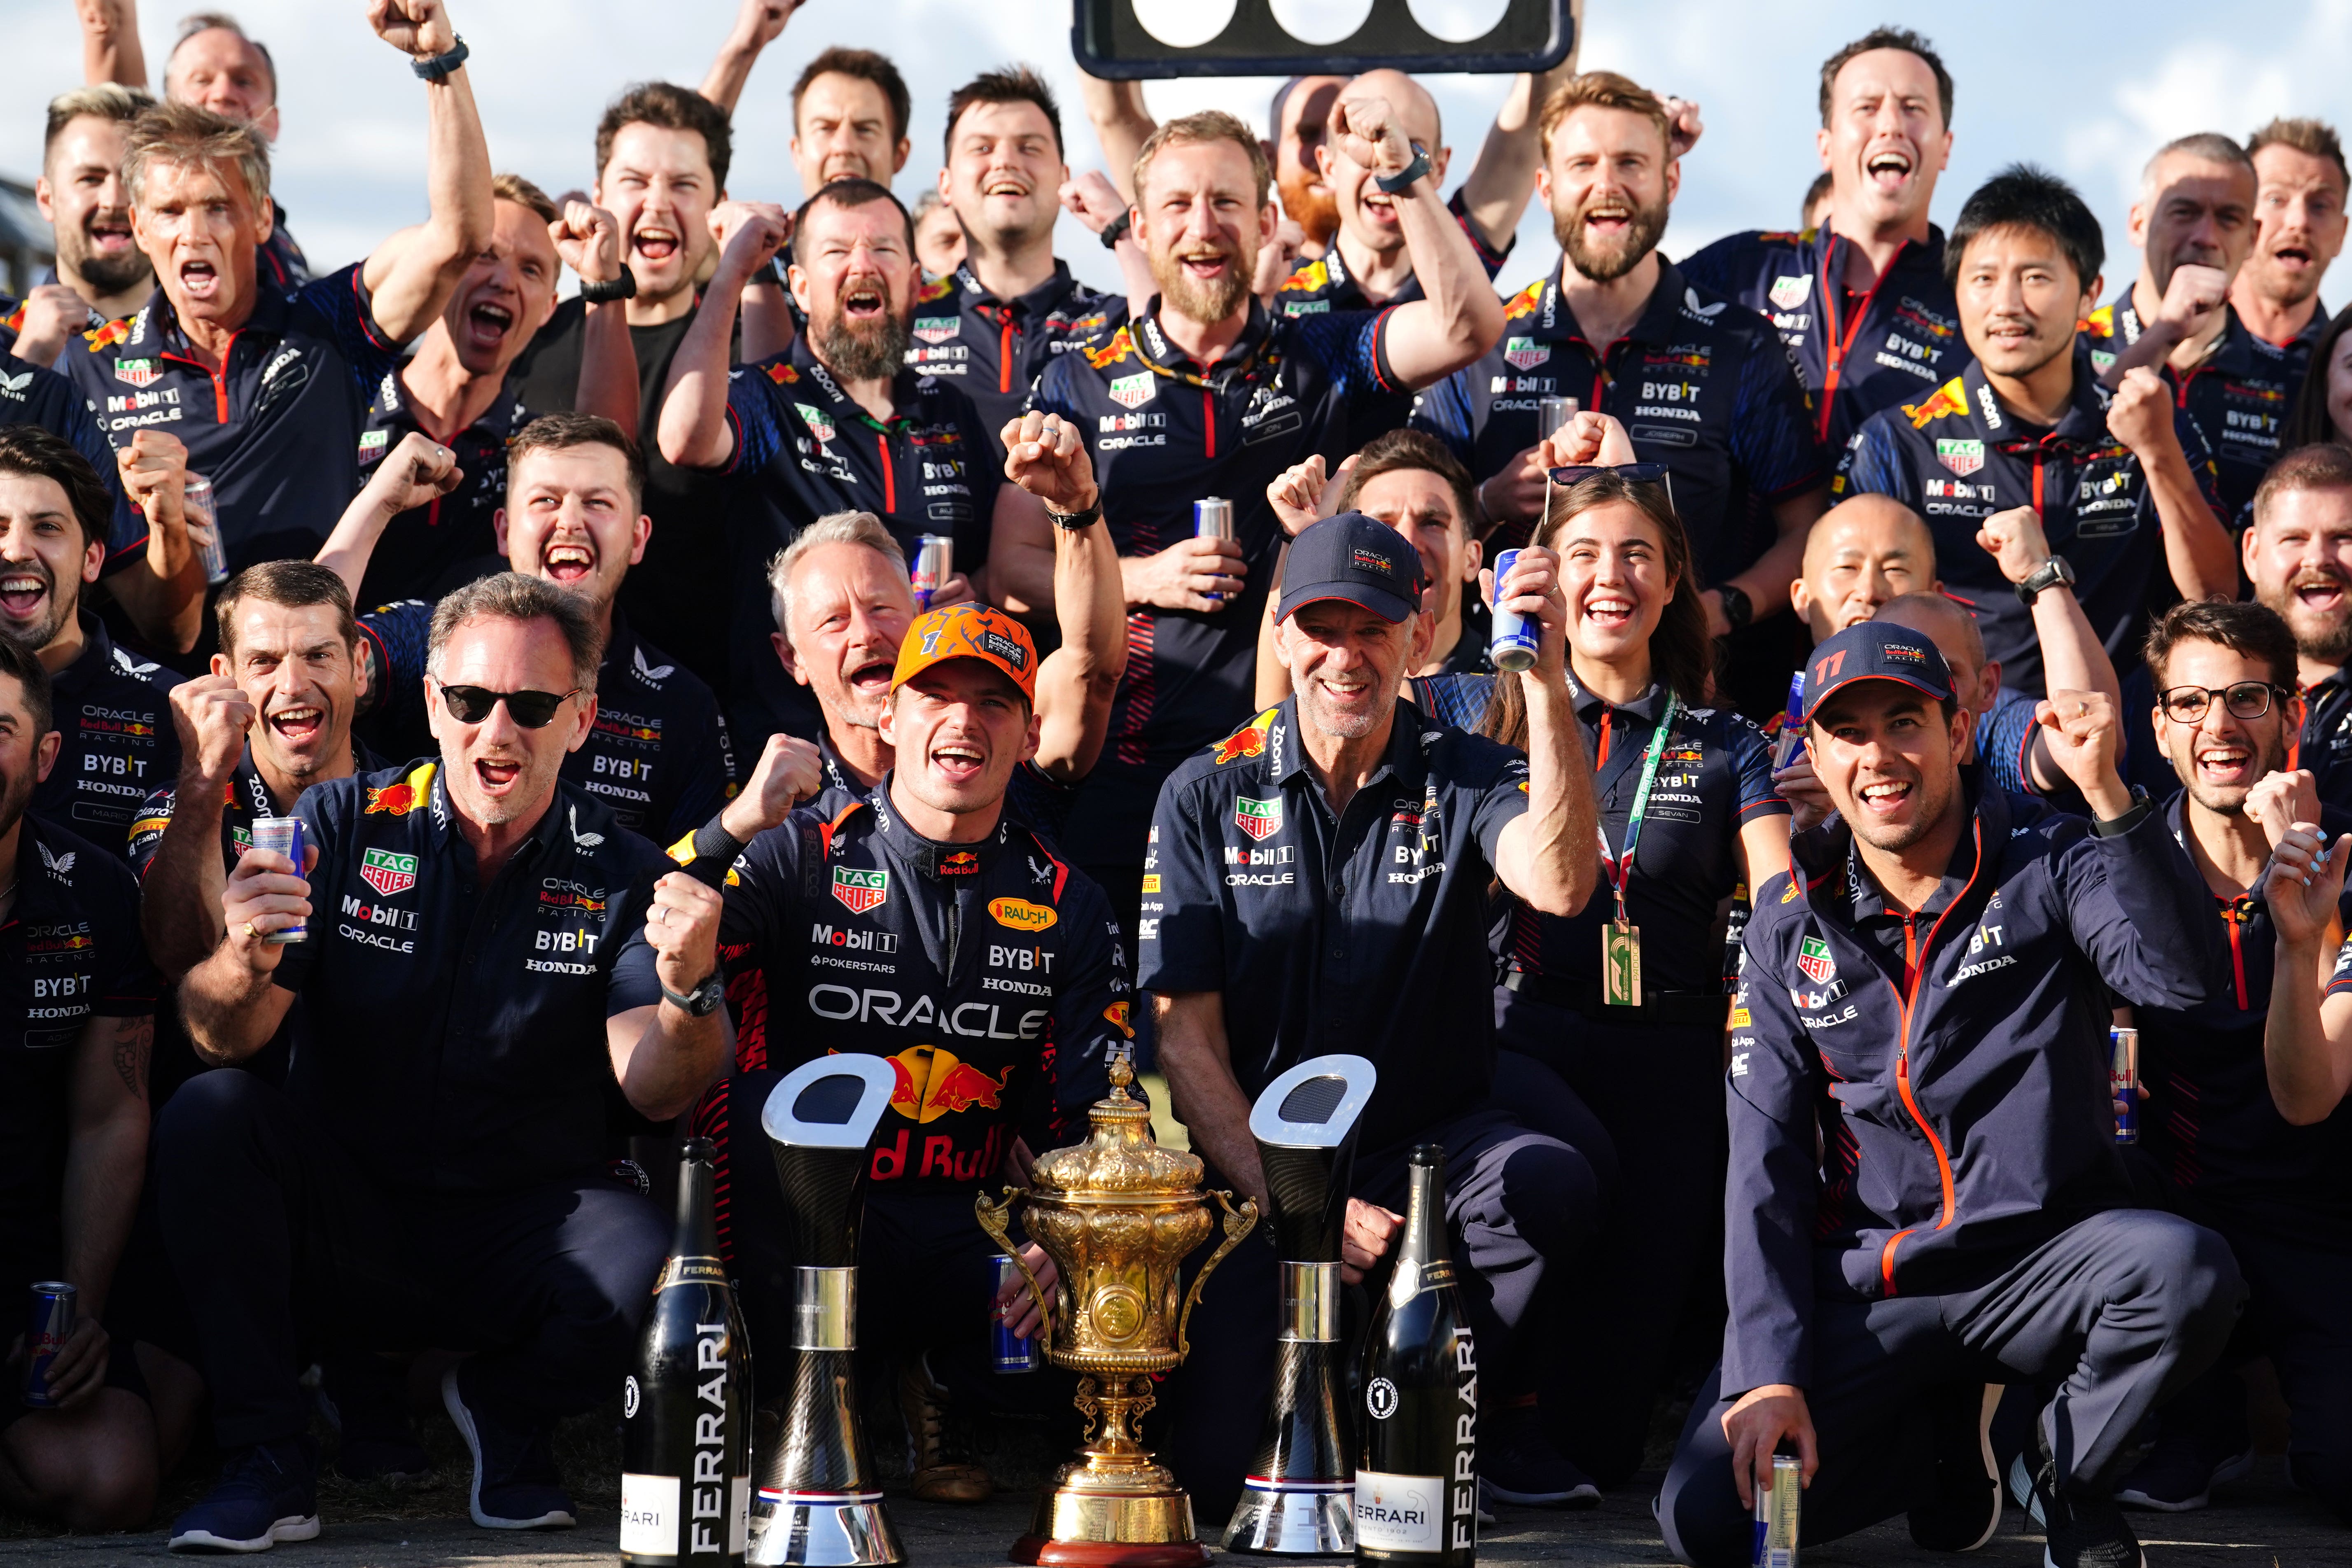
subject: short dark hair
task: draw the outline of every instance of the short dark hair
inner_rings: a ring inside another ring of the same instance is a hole
[[[24,692],[26,708],[34,726],[33,738],[37,745],[40,737],[55,728],[53,680],[33,648],[11,637],[0,637],[0,676],[16,678]]]
[[[1396,471],[1426,471],[1445,481],[1453,496],[1457,524],[1467,537],[1475,531],[1478,516],[1474,485],[1467,468],[1447,447],[1426,432],[1403,427],[1381,434],[1360,450],[1338,499],[1340,510],[1354,510],[1360,492],[1370,479]]]
[[[2303,383],[2290,419],[2284,446],[2289,448],[2343,440],[2327,405],[2330,371],[2340,340],[2352,327],[2352,306],[2348,306],[2332,318],[2311,351]]]
[[[872,83],[883,92],[892,120],[891,139],[894,143],[907,139],[911,117],[911,96],[903,76],[887,56],[867,49],[835,47],[825,48],[807,63],[792,89],[794,133],[797,134],[800,102],[808,87],[824,74],[840,74]]]
[[[459,628],[471,621],[495,619],[524,624],[544,619],[553,623],[565,640],[572,662],[573,684],[584,691],[594,691],[604,640],[587,602],[573,592],[533,576],[509,571],[478,579],[452,592],[436,604],[428,632],[427,672],[438,676],[442,653]]]
[[[984,71],[950,93],[943,140],[945,155],[951,156],[957,126],[963,112],[975,105],[1027,102],[1039,109],[1050,126],[1057,153],[1064,152],[1062,124],[1056,100],[1047,81],[1025,63],[1005,69]]]
[[[792,242],[793,261],[803,261],[802,243],[807,233],[809,217],[820,205],[853,209],[886,201],[898,210],[905,226],[910,262],[913,258],[915,227],[913,216],[887,186],[862,177],[848,176],[827,183],[804,200],[795,214]]]
[[[2277,117],[2254,132],[2248,139],[2245,149],[2250,158],[2270,146],[2281,145],[2334,163],[2344,184],[2352,188],[2352,167],[2348,167],[2340,138],[2333,127],[2315,118]]]
[[[2289,492],[2341,489],[2352,490],[2352,448],[2332,439],[2291,449],[2273,462],[2262,479],[2252,503],[2252,524],[2259,526],[2276,505],[2277,498]]]
[[[2182,642],[2199,641],[2214,643],[2266,664],[2273,684],[2293,689],[2299,667],[2298,648],[2293,632],[2280,615],[2262,605],[2247,601],[2189,601],[2174,605],[2158,618],[2145,638],[2145,660],[2158,681],[2157,694],[2160,701],[2166,664],[2172,650]]]
[[[2097,219],[2075,189],[2058,177],[2028,163],[2014,163],[1996,173],[1967,198],[1945,247],[1944,270],[1948,287],[1956,287],[1968,245],[1990,230],[2031,227],[2052,237],[2077,273],[2078,289],[2087,291],[2099,280],[2104,266],[2104,237]]]
[[[62,489],[83,539],[83,548],[109,543],[115,501],[93,465],[70,443],[42,426],[27,424],[0,425],[0,473],[51,479]]]
[[[592,445],[604,446],[620,453],[625,460],[632,506],[642,510],[646,468],[640,446],[609,417],[579,412],[562,412],[537,416],[509,442],[505,458],[509,488],[521,458],[534,451],[565,449]]]
[[[1820,74],[1819,106],[1823,128],[1831,123],[1834,82],[1843,67],[1860,55],[1880,49],[1893,49],[1912,53],[1929,67],[1937,85],[1943,128],[1949,131],[1953,110],[1954,88],[1951,75],[1927,37],[1913,29],[1881,26],[1843,47],[1823,62]]]
[[[644,123],[660,128],[698,133],[703,139],[717,193],[725,189],[731,159],[731,125],[727,112],[695,90],[665,81],[634,83],[607,106],[598,124],[595,141],[595,170],[600,181],[611,156],[613,143],[619,132],[631,123]]]
[[[350,590],[341,578],[331,570],[309,560],[280,560],[257,563],[234,575],[223,587],[215,605],[222,654],[234,656],[236,611],[245,597],[290,609],[329,605],[336,612],[338,637],[348,647],[359,638]]]

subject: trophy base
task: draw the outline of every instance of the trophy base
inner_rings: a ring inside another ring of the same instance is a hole
[[[880,1493],[772,1495],[763,1489],[754,1502],[745,1563],[769,1568],[873,1568],[906,1563],[906,1555],[882,1506]]]
[[[1189,1496],[1162,1467],[1149,1464],[1096,1468],[1079,1462],[1063,1467],[1053,1489],[1040,1495],[1030,1532],[1019,1539],[1009,1552],[1009,1562],[1055,1568],[1200,1568],[1211,1561],[1209,1549],[1196,1539]]]
[[[1353,1481],[1265,1480],[1249,1479],[1223,1537],[1225,1549],[1235,1552],[1307,1556],[1347,1556],[1355,1552],[1352,1510],[1354,1489]]]

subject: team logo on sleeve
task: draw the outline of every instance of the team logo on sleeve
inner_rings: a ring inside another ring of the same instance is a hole
[[[1797,964],[1801,973],[1817,984],[1827,985],[1834,979],[1836,971],[1833,957],[1827,943],[1820,938],[1807,937],[1802,941]]]
[[[1811,273],[1797,275],[1783,275],[1777,277],[1769,290],[1769,298],[1775,306],[1783,310],[1794,310],[1809,298],[1812,277]]]
[[[417,882],[417,857],[371,848],[364,851],[360,876],[380,897],[390,898],[413,888]]]
[[[1129,409],[1135,409],[1156,395],[1155,375],[1149,370],[1114,378],[1108,384],[1107,395],[1111,400]]]
[[[1262,841],[1278,832],[1282,826],[1283,811],[1281,799],[1259,800],[1243,796],[1237,798],[1234,819],[1236,825],[1255,840]]]
[[[888,872],[883,869],[863,869],[836,866],[832,874],[832,893],[835,899],[856,914],[865,914],[883,904],[887,895]]]

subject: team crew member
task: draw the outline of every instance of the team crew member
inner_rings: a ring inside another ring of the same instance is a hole
[[[2158,151],[2144,171],[2140,197],[2130,209],[2130,236],[2143,252],[2137,277],[2118,298],[2087,315],[2084,337],[2104,382],[2116,387],[2134,366],[2162,369],[2179,405],[2196,417],[2219,466],[2221,493],[2231,519],[2239,523],[2263,471],[2278,454],[2303,378],[2308,349],[2266,342],[2248,330],[2228,302],[2232,284],[2256,241],[2257,171],[2244,149],[2226,135],[2202,133],[2178,139]]]
[[[2252,133],[2246,145],[2258,176],[2253,246],[2231,287],[2231,304],[2240,321],[2260,340],[2285,348],[2299,369],[2330,318],[2317,292],[2326,271],[2346,240],[2347,186],[2352,186],[2340,140],[2333,127],[2314,119],[2276,118]]]
[[[1496,1497],[1554,1504],[1578,1500],[1585,1483],[1544,1436],[1531,1398],[1545,1350],[1528,1316],[1549,1268],[1566,1263],[1597,1220],[1597,1181],[1586,1156],[1486,1104],[1496,1059],[1481,998],[1492,982],[1484,934],[1486,889],[1494,881],[1540,910],[1565,916],[1581,909],[1594,888],[1592,778],[1562,672],[1562,602],[1555,556],[1530,549],[1497,589],[1497,601],[1542,626],[1538,664],[1517,679],[1528,716],[1528,755],[1429,721],[1394,693],[1430,636],[1416,553],[1392,528],[1360,513],[1342,513],[1305,529],[1288,551],[1276,637],[1297,694],[1188,761],[1162,788],[1143,877],[1139,983],[1153,993],[1160,1063],[1195,1149],[1234,1187],[1265,1202],[1265,1181],[1245,1124],[1252,1099],[1297,1061],[1328,1051],[1355,1051],[1378,1064],[1381,1083],[1360,1124],[1345,1264],[1350,1279],[1376,1266],[1397,1232],[1409,1147],[1430,1141],[1445,1145],[1455,1258],[1480,1279],[1467,1292],[1482,1373],[1481,1477]],[[1275,1253],[1250,1244],[1226,1263],[1241,1276],[1202,1300],[1203,1326],[1173,1394],[1182,1401],[1171,1458],[1207,1518],[1229,1510],[1241,1487],[1274,1365]]]
[[[1108,900],[1008,808],[1007,784],[1038,746],[1037,657],[1024,628],[1001,610],[965,605],[926,613],[907,628],[879,722],[898,762],[877,786],[847,805],[812,805],[756,838],[738,858],[701,862],[725,878],[721,943],[758,967],[763,1007],[743,1009],[747,1032],[765,1015],[763,1069],[741,1072],[700,1108],[698,1128],[723,1138],[733,1121],[751,1127],[781,1073],[834,1049],[887,1055],[899,1074],[892,1110],[877,1131],[866,1186],[861,1342],[934,1353],[929,1378],[916,1365],[906,1375],[937,1406],[939,1386],[968,1392],[985,1386],[978,1306],[993,1291],[992,1244],[972,1223],[971,1200],[996,1180],[1017,1140],[1033,1151],[1058,1147],[1085,1127],[1086,1108],[1106,1093],[1109,1050],[1131,1038],[1129,984]],[[752,1335],[787,1343],[794,1266],[773,1169],[753,1138],[730,1165],[731,1249]],[[918,1423],[916,1494],[933,1500],[978,1501],[989,1495],[988,1477],[942,1429],[951,1422]]]
[[[1160,783],[1184,757],[1227,731],[1248,708],[1261,609],[1282,532],[1265,497],[1267,483],[1312,453],[1336,459],[1353,410],[1427,384],[1475,357],[1500,331],[1501,310],[1463,231],[1442,212],[1425,166],[1378,99],[1345,99],[1335,131],[1351,157],[1389,182],[1429,297],[1374,314],[1272,315],[1249,294],[1260,247],[1271,242],[1276,222],[1263,150],[1239,121],[1214,111],[1176,119],[1156,132],[1137,163],[1135,221],[1160,292],[1153,310],[1046,367],[1034,405],[1079,426],[1089,441],[1105,517],[1121,552],[1130,656],[1105,757],[1073,810],[1066,843],[1123,912],[1131,907],[1150,814]],[[1015,608],[1049,603],[1045,509],[1008,492],[991,574],[991,597]],[[1233,499],[1235,540],[1196,539],[1191,501],[1205,495]]]
[[[302,796],[306,868],[258,848],[244,856],[223,893],[226,940],[182,984],[183,1016],[207,1059],[235,1064],[261,1047],[299,995],[313,1026],[283,1091],[243,1071],[214,1071],[189,1082],[165,1110],[157,1143],[162,1228],[198,1330],[225,1465],[221,1482],[174,1523],[175,1545],[252,1551],[318,1532],[309,1402],[296,1380],[298,1342],[370,1351],[444,1345],[478,1352],[443,1378],[443,1399],[475,1457],[470,1511],[487,1528],[566,1526],[574,1519],[548,1445],[555,1420],[601,1401],[625,1366],[666,1243],[663,1216],[602,1170],[604,1092],[615,1081],[637,1112],[662,1121],[683,1112],[725,1064],[715,946],[720,900],[616,821],[599,799],[558,778],[559,759],[590,732],[599,651],[592,613],[562,588],[506,574],[459,589],[437,611],[429,670],[438,760],[328,782]],[[307,938],[281,945],[262,939],[299,922]]]
[[[966,236],[960,220],[936,188],[920,192],[910,210],[916,225],[916,255],[927,279],[936,281],[954,272],[966,258]]]
[[[116,647],[98,616],[81,605],[82,588],[100,574],[110,502],[91,467],[65,442],[32,426],[0,426],[0,637],[36,654],[55,682],[55,719],[62,738],[58,759],[33,792],[34,809],[118,853],[146,795],[176,776],[181,756],[166,693],[179,678]],[[168,463],[167,479],[149,494],[151,509],[178,510],[179,454],[149,447],[141,454]],[[184,528],[173,529],[185,552]]]
[[[1495,926],[1496,1044],[1552,1068],[1605,1127],[1618,1157],[1620,1199],[1580,1267],[1589,1284],[1563,1301],[1562,1342],[1610,1348],[1546,1384],[1546,1406],[1569,1458],[1605,1486],[1622,1485],[1637,1469],[1677,1323],[1710,1265],[1725,1158],[1720,1124],[1708,1118],[1659,1117],[1658,1107],[1706,1101],[1719,1079],[1725,1015],[1717,909],[1740,886],[1755,888],[1788,868],[1788,805],[1773,790],[1769,747],[1750,722],[1708,701],[1711,654],[1690,544],[1662,484],[1605,470],[1562,487],[1536,541],[1560,557],[1572,700],[1595,769],[1606,887],[1573,915],[1517,903]],[[1528,745],[1527,710],[1517,683],[1506,683],[1483,732],[1508,746]]]
[[[1941,233],[1927,219],[1936,184],[1949,158],[1953,84],[1929,41],[1909,29],[1881,27],[1846,46],[1824,62],[1821,75],[1819,149],[1832,184],[1829,226],[1798,233],[1753,232],[1727,237],[1683,259],[1680,269],[1688,280],[1768,317],[1779,331],[1812,401],[1817,430],[1826,450],[1837,451],[1871,414],[1921,396],[1958,373],[1965,357]]]
[[[321,534],[320,497],[345,497],[359,489],[359,441],[368,401],[394,365],[397,347],[429,325],[490,235],[490,173],[465,68],[447,62],[457,40],[436,0],[412,0],[422,19],[388,8],[376,24],[379,37],[437,74],[426,79],[429,220],[391,237],[364,261],[301,288],[278,288],[256,276],[253,247],[269,232],[268,151],[256,129],[185,104],[169,102],[144,112],[131,128],[123,170],[140,244],[157,271],[158,289],[135,318],[87,337],[64,363],[119,450],[141,429],[163,425],[187,446],[190,467],[213,480],[217,518],[233,567],[310,552]]]
[[[695,676],[636,635],[617,602],[624,577],[646,552],[652,521],[641,510],[646,476],[635,445],[609,419],[576,413],[543,416],[524,427],[506,449],[506,503],[494,518],[495,539],[510,570],[576,593],[595,618],[601,651],[595,716],[586,742],[562,759],[566,782],[603,801],[624,826],[665,842],[707,820],[733,793],[734,762],[727,727],[714,695]],[[369,673],[360,708],[365,729],[381,737],[378,751],[409,757],[429,748],[429,657],[436,606],[410,599],[367,614],[359,622]],[[453,481],[450,451],[421,443],[404,446],[389,462],[410,464],[412,477],[362,495],[347,512],[318,559],[350,584],[364,573],[386,507],[399,499],[399,484],[429,492]]]
[[[2095,814],[2088,822],[2021,805],[1959,764],[1974,721],[1954,701],[1942,657],[1916,632],[1871,623],[1841,632],[1815,648],[1807,671],[1806,740],[1839,815],[1824,874],[1759,888],[1730,1038],[1727,1279],[1731,1311],[1722,1362],[1694,1405],[1657,1508],[1667,1544],[1681,1561],[1707,1568],[1748,1562],[1753,1541],[1751,1501],[1784,1441],[1802,1458],[1807,1541],[1831,1541],[1909,1508],[1913,1540],[1932,1550],[1966,1550],[1991,1535],[2002,1506],[1983,1435],[1986,1381],[2063,1380],[2035,1424],[2028,1458],[2054,1568],[2138,1562],[2138,1546],[2111,1496],[2140,1418],[2202,1370],[2227,1340],[2242,1289],[2222,1238],[2170,1215],[2127,1208],[2104,1068],[2110,988],[2136,1006],[2195,1006],[2216,964],[2200,879],[2152,804],[2116,775],[2117,714],[2100,693],[2056,692],[2041,712],[2053,752]],[[1933,1452],[1905,1440],[1924,1416]]]
[[[2352,448],[2327,442],[2293,450],[2274,466],[2256,494],[2242,544],[2244,570],[2257,601],[2280,616],[2294,637],[2298,656],[2294,682],[2306,711],[2294,759],[2297,766],[2314,773],[2322,803],[2352,814],[2352,681],[2344,666],[2352,654]]]
[[[958,388],[906,363],[921,274],[913,258],[911,217],[886,187],[849,175],[821,187],[794,216],[751,203],[723,210],[724,250],[710,288],[721,302],[699,316],[677,353],[661,425],[661,447],[673,463],[726,474],[737,508],[730,673],[733,701],[751,732],[814,729],[814,716],[775,669],[764,634],[764,563],[806,523],[837,510],[866,510],[884,521],[911,560],[922,534],[938,532],[954,540],[954,575],[931,597],[934,605],[968,600],[989,552],[1000,460],[970,401]],[[730,373],[727,362],[728,300],[781,248],[790,230],[793,294],[809,321],[785,354]]]
[[[2135,371],[2112,395],[2097,381],[2074,331],[2098,290],[2103,248],[2096,219],[2070,186],[2024,164],[1999,172],[1965,204],[1946,252],[1971,363],[1923,401],[1874,415],[1842,458],[1835,490],[1889,494],[1928,519],[1948,589],[1976,611],[1988,650],[2014,687],[2038,694],[2045,687],[2029,606],[2044,580],[2012,585],[1974,538],[1988,517],[2021,505],[2036,509],[2054,559],[2045,579],[2067,578],[2111,657],[2137,645],[2152,602],[2234,596],[2237,570],[2199,426],[2152,370]]]
[[[2273,965],[2296,949],[2274,930],[2271,901],[2283,884],[2264,881],[2273,846],[2294,828],[2326,847],[2352,820],[2319,804],[2309,774],[2286,771],[2301,703],[2293,694],[2294,637],[2275,614],[2253,604],[2175,605],[2151,630],[2147,652],[2158,694],[2157,733],[2183,787],[2165,813],[2211,895],[2201,916],[2228,956],[2208,997],[2193,1009],[2137,1008],[2144,1104],[2137,1162],[2169,1209],[2225,1236],[2249,1283],[2246,1314],[2221,1363],[2163,1407],[2156,1447],[2121,1482],[2119,1500],[2174,1512],[2206,1506],[2213,1485],[2244,1472],[2252,1454],[2239,1363],[2270,1353],[2294,1420],[2290,1465],[2297,1479],[2352,1518],[2352,1343],[2326,1283],[2352,1281],[2352,1183],[2343,1163],[2351,1121],[2330,1094],[2312,1118],[2294,1095],[2273,1089],[2294,1076],[2269,1060],[2263,1036],[2273,1002]],[[2326,954],[2306,939],[2300,994],[2308,1006]],[[2285,901],[2342,922],[2337,908],[2308,903],[2305,887],[2290,878],[2283,885]]]
[[[1261,142],[1284,220],[1297,227],[1297,256],[1310,260],[1325,256],[1340,223],[1336,197],[1321,168],[1318,153],[1328,134],[1330,119],[1350,79],[1344,76],[1309,75],[1290,78],[1274,91],[1268,120],[1273,139]],[[1110,178],[1123,205],[1133,203],[1133,172],[1137,157],[1159,127],[1145,104],[1140,81],[1100,79],[1079,70],[1084,101]],[[1569,61],[1559,69],[1572,71],[1573,45]]]
[[[1047,363],[1106,327],[1119,302],[1078,282],[1052,249],[1060,188],[1068,181],[1058,105],[1048,85],[1028,67],[982,73],[952,93],[939,191],[963,232],[964,258],[940,284],[925,284],[917,292],[908,363],[919,372],[945,379],[970,397],[992,437],[1024,410],[1032,384]]]
[[[1674,507],[1696,552],[1694,565],[1711,636],[1732,636],[1757,616],[1774,616],[1799,569],[1806,528],[1825,510],[1829,460],[1811,421],[1803,389],[1764,319],[1691,283],[1655,249],[1681,178],[1667,105],[1616,73],[1591,72],[1564,82],[1543,105],[1538,191],[1550,210],[1562,254],[1549,279],[1528,286],[1507,304],[1503,342],[1422,397],[1415,422],[1444,436],[1469,463],[1488,518],[1522,539],[1543,510],[1549,471],[1537,446],[1539,396],[1563,394],[1624,424],[1638,458],[1671,469]],[[1748,518],[1755,502],[1770,509],[1780,541],[1760,551]]]
[[[159,1468],[155,1426],[128,1336],[110,1336],[109,1300],[143,1174],[148,1122],[147,1072],[158,986],[140,936],[137,887],[111,853],[26,811],[40,776],[58,761],[48,674],[22,643],[0,637],[0,858],[9,871],[0,907],[0,972],[10,976],[0,1022],[0,1101],[8,1108],[0,1171],[0,1289],[22,1302],[36,1281],[65,1280],[78,1289],[76,1330],[46,1374],[57,1409],[28,1409],[16,1397],[0,1404],[0,1497],[9,1509],[83,1532],[142,1528],[153,1503]]]
[[[0,310],[0,343],[13,335],[16,356],[44,366],[54,366],[72,333],[94,330],[134,312],[153,289],[152,268],[135,242],[121,170],[128,125],[153,100],[143,91],[109,82],[63,93],[48,103],[41,173],[34,187],[40,215],[52,225],[55,260],[21,303]]]

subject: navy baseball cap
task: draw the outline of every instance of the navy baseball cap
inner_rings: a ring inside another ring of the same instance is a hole
[[[1283,592],[1276,609],[1276,621],[1287,619],[1302,605],[1322,600],[1343,600],[1362,606],[1392,625],[1405,621],[1419,608],[1423,582],[1419,554],[1395,529],[1360,512],[1344,512],[1311,524],[1292,541],[1284,568]]]
[[[1814,647],[1806,668],[1804,719],[1809,724],[1823,701],[1841,689],[1861,680],[1887,679],[1907,685],[1940,702],[1952,697],[1948,664],[1933,642],[1923,634],[1907,628],[1867,620],[1846,628]]]

